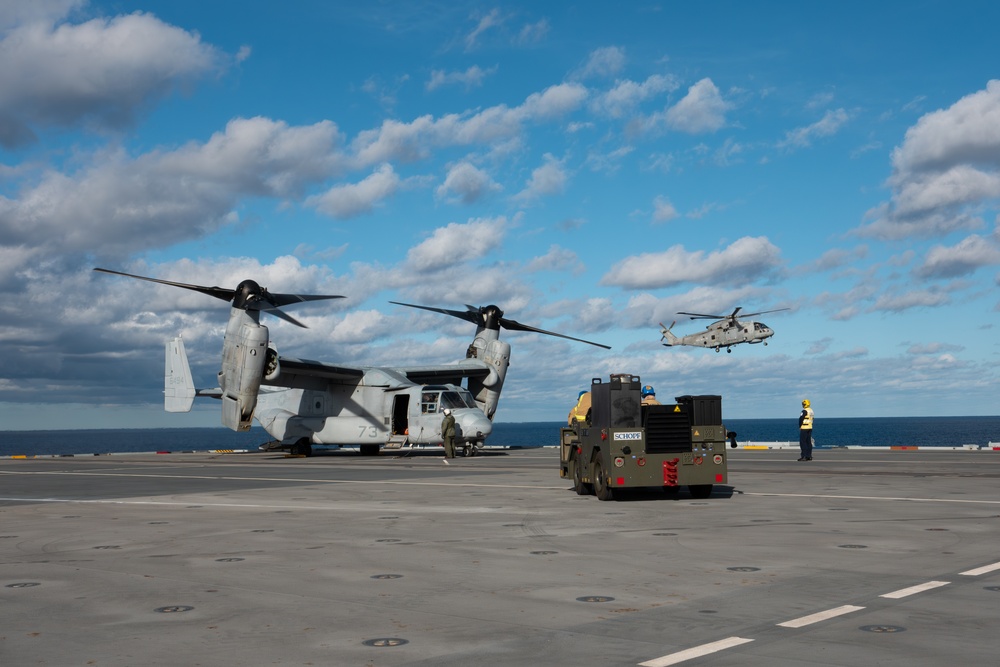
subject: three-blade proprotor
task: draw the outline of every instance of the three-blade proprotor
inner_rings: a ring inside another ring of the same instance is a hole
[[[497,330],[501,327],[513,331],[523,331],[539,333],[575,341],[611,350],[610,346],[534,327],[503,317],[503,312],[499,307],[492,305],[477,308],[466,304],[466,310],[462,311],[391,301],[392,304],[436,312],[452,316],[472,323],[487,329]]]
[[[216,286],[210,287],[170,281],[137,275],[101,268],[94,268],[94,271],[127,277],[181,288],[199,292],[232,303],[234,307],[246,310],[256,310],[270,313],[297,326],[306,328],[301,322],[281,311],[278,307],[304,302],[320,300],[346,298],[340,295],[324,295],[271,293],[253,280],[243,280],[235,290]]]

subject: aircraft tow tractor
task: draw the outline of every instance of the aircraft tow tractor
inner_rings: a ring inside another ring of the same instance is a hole
[[[641,382],[639,376],[627,374],[613,374],[608,383],[594,377],[591,388],[591,408],[586,418],[560,430],[560,477],[573,480],[574,489],[579,496],[593,493],[602,501],[614,499],[619,490],[643,487],[661,487],[668,493],[678,492],[681,486],[687,486],[693,498],[710,497],[714,484],[727,484],[727,464],[726,441],[736,448],[736,433],[727,432],[721,420],[721,395],[677,396],[677,404],[643,405],[641,399]]]

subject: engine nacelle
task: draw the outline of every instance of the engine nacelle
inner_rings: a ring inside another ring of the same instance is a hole
[[[219,373],[219,384],[222,391],[222,424],[235,431],[250,430],[267,359],[269,334],[267,327],[258,324],[245,317],[240,317],[234,312],[226,332],[223,353],[222,367]]]
[[[492,420],[498,404],[500,393],[502,389],[509,364],[510,350],[510,345],[504,341],[496,340],[484,340],[478,337],[471,346],[476,349],[474,356],[488,365],[490,372],[486,378],[469,378],[469,389],[483,409],[487,417]]]

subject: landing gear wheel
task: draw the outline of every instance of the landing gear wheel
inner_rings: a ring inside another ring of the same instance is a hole
[[[360,454],[363,456],[378,456],[379,452],[379,445],[375,444],[364,444],[360,446]]]
[[[601,459],[597,458],[594,462],[593,467],[593,473],[592,477],[595,494],[599,500],[604,501],[612,500],[614,497],[614,491],[608,486],[608,482]]]
[[[704,499],[710,497],[713,488],[713,484],[703,484],[699,485],[689,485],[689,490],[693,498]]]
[[[469,444],[465,444],[462,449],[462,457],[469,457],[474,456],[475,451],[473,446]]]
[[[312,449],[310,440],[307,438],[301,438],[292,445],[290,452],[292,455],[310,457],[312,456]]]
[[[574,490],[578,495],[584,496],[593,494],[594,490],[591,484],[583,482],[582,475],[582,464],[579,458],[575,457],[572,461],[574,468],[573,478]]]

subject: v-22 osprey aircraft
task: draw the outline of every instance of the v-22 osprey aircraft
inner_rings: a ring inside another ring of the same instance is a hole
[[[267,312],[298,326],[305,325],[278,309],[291,304],[344,297],[336,295],[306,295],[271,293],[253,280],[244,280],[234,289],[186,284],[97,268],[93,270],[186,289],[233,302],[224,338],[217,388],[196,390],[182,338],[175,338],[166,343],[164,407],[167,412],[189,412],[197,395],[221,399],[223,425],[235,431],[248,431],[255,417],[273,439],[266,449],[288,449],[294,454],[311,456],[313,445],[358,446],[362,455],[377,455],[382,447],[394,449],[418,445],[441,445],[442,410],[450,408],[456,422],[456,446],[466,455],[474,455],[489,436],[509,363],[511,345],[498,339],[500,328],[540,333],[611,349],[607,346],[529,326],[504,317],[501,309],[494,305],[460,311],[396,302],[390,303],[446,314],[476,324],[476,334],[463,359],[452,364],[405,367],[348,366],[281,356],[269,336],[268,327],[260,323],[260,312]]]
[[[663,346],[694,346],[712,348],[718,353],[724,346],[729,354],[733,351],[731,346],[742,343],[767,345],[766,340],[774,335],[774,331],[762,322],[736,319],[741,307],[736,307],[730,315],[716,315],[682,312],[677,314],[690,316],[690,319],[713,319],[717,320],[706,327],[706,331],[681,337],[676,336],[671,331],[676,321],[667,328],[660,322]],[[749,317],[786,310],[789,308],[778,309],[745,314],[744,317]]]

